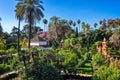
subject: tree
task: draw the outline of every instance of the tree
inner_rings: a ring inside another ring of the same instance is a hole
[[[18,35],[18,28],[14,26],[12,29],[11,35],[14,37],[17,37]]]
[[[76,27],[75,29],[76,24],[75,21],[73,24],[74,28],[75,31]]]
[[[120,27],[120,18],[116,18],[118,19],[115,19],[116,27]]]
[[[65,33],[67,35],[69,30],[70,32],[71,30],[71,29],[69,25],[68,24],[68,23],[66,19],[61,19],[63,20],[60,20],[59,26],[59,30],[58,30],[62,37],[62,39],[65,39]]]
[[[115,47],[118,48],[120,47],[120,28],[117,28],[117,29],[113,31],[113,35],[109,38],[110,42],[112,42]]]
[[[75,37],[78,37],[78,27],[76,27]]]
[[[63,65],[61,65],[63,68],[65,72],[66,70],[70,72],[70,73],[74,71],[76,72],[76,66],[78,63],[78,57],[76,53],[77,52],[70,50],[72,51],[68,50],[64,50],[62,49],[57,53],[60,53],[62,57],[62,59],[63,59],[61,63]]]
[[[23,18],[24,18],[27,23],[28,21],[29,27],[29,33],[28,44],[28,48],[30,48],[30,44],[31,34],[31,26],[35,24],[37,22],[35,21],[40,21],[43,16],[44,18],[43,12],[42,14],[42,10],[44,10],[43,6],[40,4],[44,3],[40,0],[17,0],[18,2],[17,6],[21,7],[22,9],[20,11],[21,14],[23,14]],[[23,10],[25,11],[22,11]]]
[[[79,26],[79,28],[78,28],[80,32],[80,19],[78,19],[77,22]]]
[[[28,38],[29,28],[28,24],[24,25],[22,30],[21,31],[21,39]],[[35,35],[36,37],[37,32],[41,29],[40,28],[39,26],[32,26],[31,29],[31,37],[32,39]]]
[[[108,28],[111,29],[115,26],[114,24],[114,20],[113,19],[109,19],[107,23]]]
[[[96,30],[97,23],[94,23],[94,27]]]
[[[45,26],[48,22],[47,19],[43,19],[44,27],[44,32],[45,30]]]
[[[19,44],[20,40],[19,42],[20,36],[20,22],[23,20],[24,12],[25,11],[23,7],[19,5],[19,3],[16,5],[15,14],[18,20],[18,34],[17,32],[18,38],[18,45],[17,43],[18,47],[18,55],[19,53]]]
[[[106,21],[104,18],[103,20],[102,20],[99,22],[101,26],[100,27],[101,30],[105,30],[107,28]]]
[[[58,37],[58,32],[57,27],[58,29],[59,20],[60,18],[56,16],[52,16],[54,17],[50,18],[52,26],[56,27],[55,28],[57,39]]]
[[[1,22],[0,23],[0,36],[2,36],[3,32],[3,31],[2,27]],[[0,17],[0,21],[2,20]]]
[[[53,36],[57,38],[58,38],[58,39],[60,42],[62,38],[63,39],[68,38],[68,35],[70,38],[70,36],[72,32],[72,30],[70,26],[68,21],[65,19],[60,19],[59,17],[53,16],[50,21],[49,26],[49,33],[51,37]],[[56,29],[57,29],[57,30],[56,31]],[[58,36],[59,37],[57,37],[57,36]]]
[[[74,23],[73,22],[72,20],[69,20],[69,24],[70,26]]]
[[[84,32],[85,29],[85,22],[82,22],[82,28]]]
[[[87,22],[87,24],[84,22],[82,22],[82,25],[83,31],[86,37],[87,36],[90,34],[90,29],[89,31],[90,27],[90,26]]]

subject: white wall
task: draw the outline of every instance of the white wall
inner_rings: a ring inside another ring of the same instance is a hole
[[[31,42],[30,45],[33,46],[45,45],[47,45],[47,42],[45,41],[42,41],[38,42]]]

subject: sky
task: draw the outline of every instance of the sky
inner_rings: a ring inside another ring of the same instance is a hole
[[[43,3],[43,7],[45,8],[45,11],[43,11],[44,15],[44,18],[48,19],[46,20],[51,20],[49,19],[53,16],[61,17],[59,18],[62,19],[73,20],[75,23],[79,18],[81,21],[82,22],[88,23],[92,26],[90,27],[93,27],[94,22],[99,23],[100,20],[114,18],[112,19],[119,18],[120,18],[120,11],[119,7],[120,9],[119,3],[120,5],[120,0],[41,0],[45,3]],[[0,0],[0,16],[2,19],[1,23],[3,28],[4,33],[5,32],[9,32],[10,33],[13,27],[14,26],[18,27],[18,22],[15,16],[15,12],[14,12],[16,4],[17,4],[17,1],[15,0]],[[37,26],[39,26],[43,28],[43,26],[42,19],[38,24],[37,22]],[[21,28],[22,30],[22,26],[26,24],[23,20],[22,22]]]

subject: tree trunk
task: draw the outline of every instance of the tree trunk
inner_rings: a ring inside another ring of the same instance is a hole
[[[44,33],[45,31],[45,23],[44,25]]]
[[[58,39],[58,35],[57,24],[55,24],[55,27],[57,39]]]
[[[79,33],[81,29],[80,28],[80,23],[79,26]]]
[[[30,10],[29,22],[29,30],[28,43],[28,48],[30,49],[31,36],[31,28],[32,24],[31,19],[31,12]]]
[[[19,18],[18,27],[18,54],[19,56],[20,47],[19,43],[20,41],[19,42],[20,36],[20,20]]]

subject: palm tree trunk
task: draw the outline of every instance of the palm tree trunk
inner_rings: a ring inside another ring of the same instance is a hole
[[[18,27],[18,54],[19,56],[20,47],[19,43],[20,41],[19,42],[20,36],[20,20],[19,18]]]
[[[44,25],[44,33],[45,31],[45,23]]]
[[[58,39],[58,35],[57,24],[55,24],[55,27],[57,39]]]
[[[79,25],[79,33],[80,31],[80,23]]]
[[[30,10],[29,22],[29,30],[28,43],[28,48],[30,49],[31,36],[31,28],[32,24],[31,19],[31,12]]]
[[[28,45],[29,50],[30,49],[30,45],[31,39],[30,41],[31,37],[31,23],[29,23],[29,34]]]

